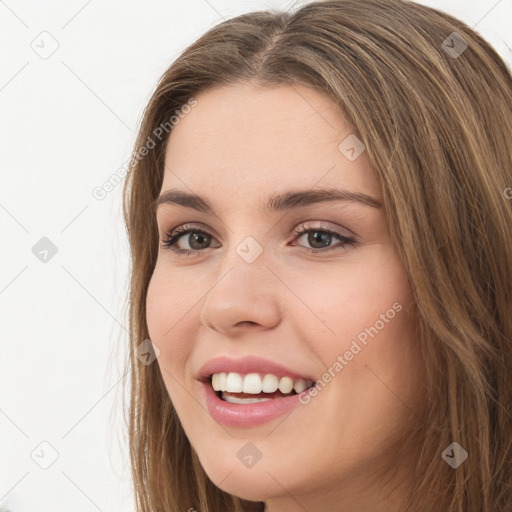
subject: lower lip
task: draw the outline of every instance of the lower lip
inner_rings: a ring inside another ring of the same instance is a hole
[[[219,398],[209,382],[204,382],[203,385],[206,398],[206,402],[209,413],[218,423],[229,426],[248,427],[262,424],[270,421],[290,411],[295,407],[300,404],[299,398],[302,394],[298,394],[283,398],[277,398],[257,403],[249,404],[234,404],[223,400]]]

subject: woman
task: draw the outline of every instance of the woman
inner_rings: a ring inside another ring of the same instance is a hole
[[[220,23],[187,49],[164,74],[146,109],[125,189],[125,215],[133,262],[130,299],[131,361],[130,448],[138,511],[394,511],[501,512],[512,507],[511,473],[512,348],[512,204],[506,192],[512,184],[512,78],[506,66],[491,46],[463,23],[436,10],[402,0],[335,0],[311,3],[294,13],[251,13]]]

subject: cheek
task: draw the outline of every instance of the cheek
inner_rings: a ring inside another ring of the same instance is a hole
[[[180,420],[188,426],[187,435],[191,435],[190,426],[194,424],[189,419],[192,414],[190,407],[194,408],[194,401],[190,399],[190,393],[184,390],[188,385],[186,370],[192,347],[193,334],[187,331],[187,320],[194,311],[190,310],[197,301],[198,292],[188,290],[184,294],[175,273],[166,272],[157,266],[148,287],[146,306],[147,325],[150,338],[160,349],[160,354],[156,361],[158,365],[168,394],[180,416]],[[174,276],[171,280],[168,275]]]
[[[192,335],[185,333],[188,315],[194,314],[194,306],[200,293],[192,289],[184,290],[178,275],[167,272],[157,265],[148,287],[146,303],[146,313],[148,330],[150,338],[158,347],[161,352],[158,362],[162,368],[166,368],[169,372],[183,374],[184,370],[183,364],[192,348],[186,340],[194,340]],[[166,372],[162,372],[164,379]],[[172,280],[168,275],[173,275]]]
[[[325,367],[321,380],[325,380],[327,386],[323,396],[330,395],[335,402],[344,404],[357,414],[358,421],[379,425],[382,420],[374,417],[377,412],[393,421],[392,416],[403,407],[401,401],[414,400],[417,391],[416,387],[422,367],[414,320],[410,312],[412,294],[407,277],[394,251],[388,247],[376,247],[348,265],[332,266],[330,273],[322,269],[315,273],[304,274],[297,284],[297,295],[307,297],[304,301],[316,315],[304,315],[304,311],[296,311],[296,321],[302,326],[301,333],[322,332],[311,339],[310,347]]]
[[[165,262],[160,263],[158,261],[148,287],[146,302],[146,311],[148,327],[155,341],[159,339],[172,339],[180,328],[186,323],[188,315],[195,312],[194,307],[202,293],[200,289],[191,283],[190,276],[182,276],[179,269],[170,269],[166,267]]]
[[[377,330],[394,331],[400,325],[403,314],[412,297],[408,280],[392,248],[383,245],[371,247],[364,251],[359,251],[342,261],[324,265],[312,266],[303,272],[295,272],[286,279],[293,284],[293,291],[300,300],[290,300],[287,311],[301,327],[305,337],[307,333],[324,332],[322,347],[332,346],[341,349],[354,338],[361,334],[362,339],[365,335],[365,329],[369,329],[377,323]],[[386,316],[383,321],[381,315]]]

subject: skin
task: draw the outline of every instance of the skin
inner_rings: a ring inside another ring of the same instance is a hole
[[[157,210],[157,224],[162,241],[171,229],[190,223],[213,237],[202,241],[194,256],[181,255],[161,247],[147,295],[147,319],[150,336],[161,352],[157,359],[163,378],[184,429],[210,479],[226,492],[246,499],[265,502],[267,512],[344,510],[349,511],[396,511],[406,489],[405,472],[397,466],[396,492],[388,497],[390,487],[374,476],[376,469],[395,464],[392,447],[401,442],[405,421],[420,410],[418,396],[423,369],[416,342],[409,283],[391,239],[384,208],[376,208],[355,202],[336,201],[320,203],[283,212],[265,213],[259,208],[271,194],[300,189],[335,188],[364,193],[383,203],[381,186],[365,151],[352,162],[337,147],[353,131],[328,97],[301,85],[266,87],[236,84],[207,90],[196,97],[198,105],[173,128],[167,149],[162,193],[173,187],[208,198],[219,216],[177,205],[163,204]],[[252,355],[274,360],[290,368],[319,378],[348,350],[357,335],[374,324],[396,302],[403,307],[307,405],[299,405],[288,415],[255,427],[222,427],[208,413],[196,376],[201,366],[214,357]],[[357,245],[342,247],[336,237],[327,238],[327,249],[311,255],[300,248],[318,248],[307,234],[296,237],[292,232],[304,221],[314,229],[330,228],[343,235],[355,235]],[[248,236],[252,236],[264,250],[250,265],[240,257],[235,248]],[[250,440],[263,455],[253,467],[247,469],[236,456],[238,451]],[[191,234],[181,237],[178,248],[191,249]]]

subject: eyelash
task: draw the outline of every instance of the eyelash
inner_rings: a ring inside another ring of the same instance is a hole
[[[293,231],[294,240],[299,237],[310,232],[317,232],[326,233],[342,241],[338,245],[324,249],[317,249],[300,246],[301,250],[309,254],[323,253],[331,251],[337,248],[342,248],[355,246],[357,242],[354,238],[344,236],[328,228],[323,228],[313,227],[307,224],[301,224]],[[204,234],[213,237],[208,231],[198,228],[197,226],[183,225],[166,234],[165,238],[162,242],[162,248],[169,250],[180,255],[188,256],[192,255],[196,255],[210,248],[196,250],[178,249],[174,247],[181,237],[187,234],[195,232]]]

